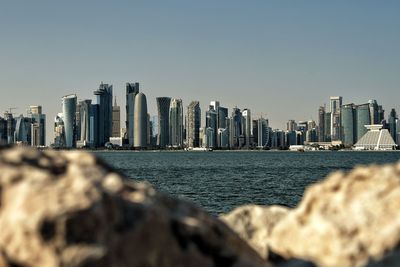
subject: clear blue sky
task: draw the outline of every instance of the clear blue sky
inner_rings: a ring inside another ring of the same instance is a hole
[[[41,104],[48,117],[48,142],[52,137],[52,121],[57,112],[61,112],[61,96],[75,92],[80,99],[93,98],[93,92],[101,81],[113,84],[120,105],[125,106],[124,90],[126,82],[140,81],[142,91],[147,95],[149,111],[153,116],[156,112],[155,96],[168,96],[182,98],[186,106],[190,100],[199,100],[204,111],[210,100],[220,100],[222,105],[229,107],[250,108],[254,116],[261,113],[269,118],[272,127],[283,128],[288,119],[316,119],[318,106],[328,101],[330,95],[342,95],[345,102],[362,103],[374,98],[383,104],[387,112],[393,107],[400,111],[400,1],[371,1],[367,0],[351,1],[304,1],[300,0],[220,1],[209,0],[199,1],[107,1],[4,0],[0,5],[0,111],[10,107],[18,107],[17,113],[23,113],[30,104]]]

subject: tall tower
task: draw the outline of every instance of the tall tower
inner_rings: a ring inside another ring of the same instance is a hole
[[[210,105],[208,111],[206,111],[206,132],[209,146],[211,143],[213,148],[214,147],[215,147],[217,143],[217,139],[218,131],[217,132],[218,126],[218,118],[216,110],[214,108],[215,105]]]
[[[99,104],[98,128],[99,145],[103,147],[106,142],[109,142],[109,139],[112,135],[112,103],[113,89],[112,85],[105,84],[101,83],[98,90],[93,93],[97,96],[97,104]]]
[[[32,120],[32,126],[31,131],[32,129],[31,137],[32,135],[31,144],[33,146],[45,146],[46,144],[46,115],[42,113],[42,106],[30,106],[29,115]]]
[[[134,121],[134,147],[137,148],[146,148],[148,143],[147,140],[148,130],[147,123],[148,121],[147,106],[146,96],[142,93],[138,93],[135,98]]]
[[[120,137],[121,133],[120,126],[120,106],[117,106],[116,98],[115,96],[114,106],[113,104],[112,111],[112,137]]]
[[[392,108],[388,118],[389,130],[390,133],[392,137],[395,142],[397,141],[397,130],[398,132],[397,125],[397,114],[394,108]]]
[[[331,140],[333,141],[337,141],[341,139],[340,132],[340,124],[341,126],[340,119],[340,111],[342,104],[342,97],[340,96],[331,96],[330,98],[330,102],[331,122]]]
[[[201,118],[201,112],[200,105],[198,101],[192,101],[187,108],[187,146],[191,148],[200,146],[200,135],[199,130],[200,132]]]
[[[158,112],[158,125],[159,129],[158,133],[157,144],[160,148],[165,148],[169,143],[169,111],[171,99],[170,97],[156,97]]]
[[[355,143],[359,140],[366,134],[368,130],[365,126],[366,125],[374,124],[371,122],[370,111],[370,107],[368,103],[356,106],[356,120],[355,118],[356,126],[356,136],[354,142]]]
[[[320,106],[318,112],[318,141],[321,142],[325,142],[325,108],[324,106]]]
[[[180,99],[172,99],[170,104],[169,119],[169,137],[170,139],[169,144],[173,146],[174,147],[182,147],[183,145],[183,111],[182,100]]]
[[[245,140],[245,145],[247,148],[251,147],[252,143],[251,139],[252,135],[251,130],[252,132],[252,127],[251,123],[252,123],[251,117],[251,113],[250,109],[244,109],[242,113],[242,115],[244,119],[244,126],[245,132],[244,130]]]
[[[354,144],[357,137],[356,118],[355,114],[356,112],[356,106],[352,103],[348,104],[342,105],[341,110],[341,136],[343,144],[347,147],[351,146]]]
[[[92,101],[89,99],[81,101],[80,102],[80,122],[81,128],[79,142],[82,146],[86,146],[90,145],[90,131],[91,129],[90,124],[90,120]]]
[[[129,146],[133,147],[134,143],[134,110],[135,98],[136,96],[139,92],[139,83],[135,82],[137,83],[126,83],[126,130],[127,134],[126,138],[128,139]]]
[[[64,125],[65,143],[65,147],[67,148],[71,148],[75,147],[75,134],[76,114],[77,96],[74,94],[71,95],[63,96],[62,100],[63,118]]]

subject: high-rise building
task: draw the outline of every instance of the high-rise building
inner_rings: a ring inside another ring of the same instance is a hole
[[[215,110],[213,105],[210,105],[208,110],[206,112],[206,130],[207,138],[212,140],[207,144],[212,144],[212,147],[216,147],[217,145],[218,125],[218,118],[216,110]],[[207,136],[212,133],[214,135],[212,136]],[[208,129],[212,129],[212,131],[210,130]]]
[[[112,135],[112,107],[113,93],[113,89],[112,85],[105,84],[101,83],[98,90],[94,91],[94,95],[96,95],[97,99],[97,104],[99,105],[98,118],[98,132],[99,146],[104,146],[109,140]]]
[[[81,133],[81,129],[80,110],[80,101],[78,101],[76,107],[75,118],[75,136],[74,138],[77,142],[80,138]]]
[[[379,120],[378,111],[378,105],[376,100],[370,100],[368,101],[370,114],[371,122],[373,124],[378,124],[382,121]]]
[[[148,143],[148,128],[147,124],[148,122],[147,103],[146,96],[142,93],[138,93],[135,98],[134,111],[134,147],[137,148],[146,148]]]
[[[165,148],[169,143],[169,111],[171,99],[170,97],[158,97],[156,98],[158,113],[158,125],[159,129],[158,133],[157,144],[160,148]]]
[[[98,104],[92,104],[90,108],[90,118],[89,122],[90,124],[90,129],[89,131],[90,135],[90,139],[89,143],[94,147],[100,147],[99,130],[99,115],[100,105]]]
[[[356,137],[356,132],[357,128],[356,127],[356,119],[355,112],[356,114],[356,109],[355,105],[353,103],[349,104],[342,105],[341,112],[341,133],[343,145],[347,147],[351,146],[355,143]]]
[[[296,131],[297,129],[297,125],[295,121],[296,120],[289,120],[287,123],[287,131]]]
[[[245,146],[248,148],[252,146],[252,124],[251,126],[252,121],[251,117],[251,113],[250,109],[244,109],[242,113],[242,117],[244,118],[244,124],[243,122],[244,130],[243,132],[245,136]]]
[[[45,146],[46,144],[46,115],[42,113],[42,106],[30,106],[29,112],[28,115],[31,119],[32,121],[32,126],[31,131],[32,129],[31,138],[31,145],[36,147],[41,146]]]
[[[57,148],[61,148],[65,147],[65,141],[66,143],[65,134],[65,130],[63,117],[63,113],[57,113],[59,114],[55,117],[54,124],[54,136],[55,134],[54,143],[54,147]]]
[[[31,118],[23,117],[25,116],[21,115],[20,116],[16,118],[16,125],[14,135],[14,142],[18,144],[29,145],[31,145],[31,126],[32,122]]]
[[[342,97],[340,96],[334,96],[330,97],[330,102],[331,122],[331,140],[333,141],[337,141],[341,139],[340,134],[340,129],[341,125],[340,120],[340,109],[342,105]]]
[[[388,119],[389,130],[390,134],[395,142],[397,141],[397,130],[398,132],[397,125],[397,121],[398,119],[397,114],[394,108],[392,108],[390,113]]]
[[[325,106],[320,106],[318,112],[318,134],[317,132],[318,137],[318,141],[321,142],[325,142],[325,114],[326,114],[325,110]]]
[[[200,146],[200,134],[199,132],[201,124],[201,112],[200,105],[198,101],[192,101],[187,108],[187,146],[191,148]]]
[[[14,134],[16,125],[16,121],[11,112],[5,112],[4,115],[5,120],[6,118],[7,126],[7,144],[13,144],[14,142]]]
[[[236,148],[240,147],[240,138],[242,135],[242,114],[239,108],[235,107],[232,112],[232,116],[231,129],[230,134],[232,135],[231,137],[232,143],[231,141],[231,146],[232,148]]]
[[[359,140],[366,134],[368,130],[365,126],[366,125],[370,125],[372,124],[370,114],[370,108],[368,102],[367,104],[363,104],[359,105],[356,106],[356,123],[357,127],[356,132],[356,137],[354,141],[355,144],[358,140]]]
[[[128,141],[129,146],[133,147],[134,143],[133,137],[134,135],[134,108],[135,98],[136,96],[139,92],[139,83],[126,83],[126,128],[127,134],[126,134]]]
[[[64,144],[66,148],[71,148],[75,147],[75,139],[76,135],[75,134],[76,114],[77,96],[74,94],[62,97],[62,106],[63,112],[62,119],[63,123],[65,140],[65,144]]]
[[[80,132],[79,141],[77,142],[77,146],[82,147],[90,146],[92,145],[90,141],[90,129],[91,131],[90,122],[92,101],[89,99],[78,102],[80,110],[79,115],[80,113],[80,119],[79,117],[81,130]]]
[[[378,105],[378,124],[381,124],[385,119],[385,114],[384,116],[385,111],[382,106],[383,105]]]
[[[261,118],[258,119],[258,139],[257,143],[259,148],[263,148],[270,147],[271,131],[270,127],[269,126],[268,120],[261,117]]]
[[[120,106],[118,106],[116,101],[116,97],[115,96],[114,106],[113,104],[112,111],[112,137],[121,137],[120,134]]]
[[[228,108],[222,107],[220,106],[217,111],[218,115],[218,128],[223,128],[223,129],[227,128],[226,123],[226,118],[228,118]]]
[[[172,99],[170,104],[169,119],[169,137],[170,139],[169,144],[174,147],[183,147],[183,109],[182,100],[180,99]]]
[[[325,116],[324,129],[324,134],[325,142],[330,142],[331,140],[331,112],[325,112]]]
[[[7,144],[7,122],[4,118],[0,117],[0,145],[4,145]]]

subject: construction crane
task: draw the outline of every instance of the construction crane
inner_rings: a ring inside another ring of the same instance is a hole
[[[9,107],[11,108],[7,108],[9,109],[5,111],[5,114],[9,114],[13,115],[16,113],[11,111],[18,109],[17,107]]]

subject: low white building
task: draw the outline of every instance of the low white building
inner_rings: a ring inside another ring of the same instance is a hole
[[[364,125],[369,131],[363,136],[361,138],[354,146],[354,150],[392,150],[396,149],[396,144],[392,137],[387,129],[382,129],[384,125]]]

